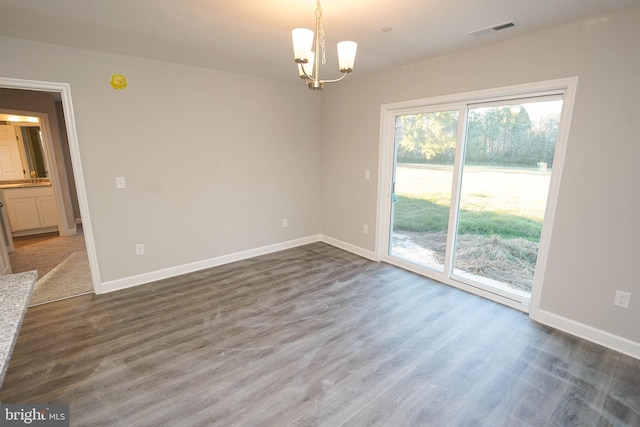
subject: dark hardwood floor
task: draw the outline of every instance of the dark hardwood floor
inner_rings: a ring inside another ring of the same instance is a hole
[[[640,361],[532,322],[525,314],[385,264],[377,264],[319,242],[293,249],[105,295],[89,295],[29,308],[0,395],[2,403],[70,403],[72,426],[341,426],[640,426]]]

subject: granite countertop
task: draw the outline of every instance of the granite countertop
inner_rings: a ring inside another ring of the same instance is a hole
[[[8,366],[11,354],[19,333],[20,328],[34,287],[37,279],[37,271],[30,271],[28,272],[13,274],[0,277],[0,387],[2,384],[3,378]]]

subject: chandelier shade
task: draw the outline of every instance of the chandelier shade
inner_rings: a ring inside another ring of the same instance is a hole
[[[337,82],[345,78],[347,74],[353,71],[357,47],[357,43],[352,41],[343,41],[337,44],[338,54],[339,71],[343,74],[341,77],[331,80],[323,80],[319,79],[320,65],[326,62],[325,38],[322,11],[320,0],[316,0],[317,6],[315,13],[316,20],[315,31],[305,28],[297,28],[292,31],[292,37],[295,63],[297,63],[299,76],[303,79],[310,89],[316,91],[323,89],[325,84]]]
[[[311,53],[313,45],[314,33],[312,30],[305,28],[299,28],[292,30],[292,35],[294,51],[294,54],[296,62],[306,62],[309,58],[309,54]]]
[[[357,47],[357,43],[350,41],[343,41],[339,43],[338,42],[337,47],[339,64],[339,68],[340,72],[350,72],[353,70],[355,59]]]
[[[313,74],[314,60],[315,55],[313,51],[312,50],[309,54],[307,62],[302,63],[298,63],[298,67],[299,75],[301,79],[305,79],[306,77]]]

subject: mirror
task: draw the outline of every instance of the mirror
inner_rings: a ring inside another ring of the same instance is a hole
[[[42,134],[39,126],[21,126],[22,139],[24,146],[27,166],[23,164],[23,169],[30,172],[31,178],[44,178],[48,177],[48,173],[46,164]]]
[[[37,117],[18,116],[7,114],[0,114],[0,125],[5,125],[12,126],[16,137],[15,143],[11,143],[7,150],[15,153],[13,158],[17,160],[19,155],[23,173],[23,179],[37,179],[48,178],[49,173],[47,167],[48,162],[45,153],[44,142],[39,120]],[[8,179],[8,178],[0,178],[0,181]]]

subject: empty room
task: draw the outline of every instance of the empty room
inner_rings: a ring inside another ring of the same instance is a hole
[[[62,425],[385,426],[640,426],[640,281],[633,267],[640,257],[640,142],[637,125],[640,121],[640,0],[486,1],[407,0],[403,2],[351,0],[175,1],[0,0],[0,180],[2,240],[0,255],[0,416],[3,422],[38,424],[43,413]],[[59,256],[46,269],[37,262]]]

